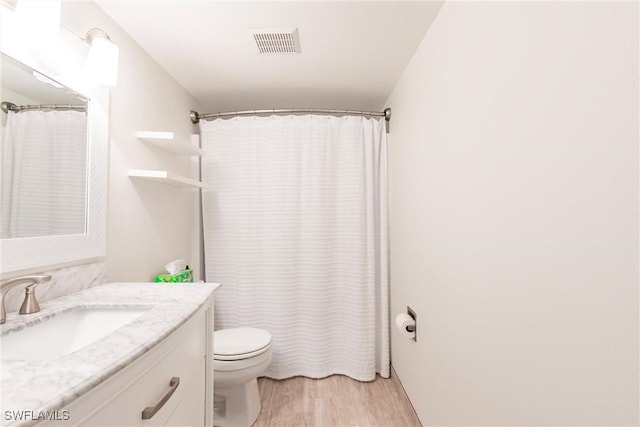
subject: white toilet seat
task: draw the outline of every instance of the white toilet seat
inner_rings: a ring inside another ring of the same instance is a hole
[[[268,346],[259,354],[255,356],[239,359],[229,360],[222,360],[214,357],[213,365],[215,373],[217,372],[247,371],[254,367],[270,361],[272,356],[271,350],[271,346]]]
[[[231,361],[235,361],[258,356],[271,348],[271,336],[267,331],[256,328],[242,327],[240,328],[233,328],[220,330],[214,332],[214,360]]]
[[[233,355],[224,355],[214,354],[214,360],[227,361],[234,361],[246,359],[254,357],[264,353],[270,349],[271,345],[268,345],[255,351],[248,353]]]

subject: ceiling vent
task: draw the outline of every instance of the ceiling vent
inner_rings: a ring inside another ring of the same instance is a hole
[[[258,49],[261,54],[299,53],[301,52],[297,28],[255,28],[250,30],[252,37],[256,44]]]

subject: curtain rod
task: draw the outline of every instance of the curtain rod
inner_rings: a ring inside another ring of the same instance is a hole
[[[10,111],[14,112],[18,112],[30,110],[42,110],[46,109],[55,110],[71,110],[86,111],[86,106],[82,105],[66,104],[53,104],[33,105],[29,105],[19,106],[13,103],[4,101],[0,105],[0,107],[3,112],[7,113]]]
[[[384,117],[387,122],[389,122],[391,117],[391,108],[387,108],[381,112],[350,110],[320,109],[309,109],[294,108],[290,109],[251,110],[241,111],[199,114],[198,112],[192,110],[190,113],[190,118],[193,124],[197,124],[202,119],[241,116],[268,114],[284,114],[307,113],[332,114],[339,115],[351,115],[374,116]]]

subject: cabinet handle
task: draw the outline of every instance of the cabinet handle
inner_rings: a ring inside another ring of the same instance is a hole
[[[145,408],[142,412],[142,420],[151,419],[164,405],[171,397],[174,393],[178,387],[180,383],[180,377],[172,377],[170,381],[170,388],[167,392],[155,406],[150,406]]]

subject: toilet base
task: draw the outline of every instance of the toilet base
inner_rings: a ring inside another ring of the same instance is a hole
[[[261,409],[261,405],[258,387],[256,378],[247,383],[233,387],[226,388],[218,387],[214,390],[214,426],[219,427],[251,427],[257,418]]]

